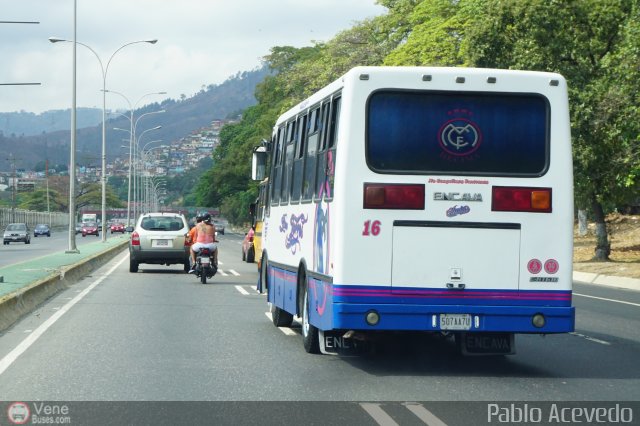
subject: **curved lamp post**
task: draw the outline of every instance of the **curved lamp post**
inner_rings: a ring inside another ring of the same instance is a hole
[[[163,95],[168,92],[156,92],[148,93],[139,98],[137,102],[132,105],[128,98],[123,94],[119,92],[111,90],[105,92],[117,94],[125,99],[129,106],[130,110],[130,117],[126,117],[130,122],[130,130],[114,128],[116,130],[126,131],[130,133],[129,146],[129,160],[128,183],[127,215],[127,226],[130,226],[131,197],[132,185],[132,172],[133,150],[136,138],[135,137],[136,129],[138,121],[143,117],[147,115],[167,112],[164,110],[154,111],[142,114],[134,122],[133,118],[134,112],[138,104],[144,97],[156,94]]]
[[[109,58],[105,66],[96,51],[88,45],[74,39],[75,41],[54,37],[50,37],[49,40],[51,43],[64,42],[69,42],[74,43],[74,51],[76,44],[82,45],[91,51],[97,58],[101,68],[102,73],[103,89],[102,134],[102,219],[102,241],[106,242],[106,126],[106,79],[109,66],[112,60],[117,53],[124,48],[130,45],[141,43],[146,43],[153,44],[157,43],[158,39],[140,40],[127,43],[119,47]]]

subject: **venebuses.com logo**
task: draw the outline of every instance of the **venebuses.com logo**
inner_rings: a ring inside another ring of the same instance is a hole
[[[29,420],[31,413],[28,404],[21,402],[14,402],[8,406],[7,411],[7,417],[9,421],[13,424],[20,425],[26,424]]]
[[[13,402],[7,408],[6,414],[9,424],[19,425],[30,424],[71,424],[70,409],[67,404],[38,402]],[[0,419],[0,424],[3,424],[2,419]]]

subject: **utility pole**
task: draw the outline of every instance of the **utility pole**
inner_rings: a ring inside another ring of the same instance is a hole
[[[13,174],[12,183],[12,200],[11,221],[16,222],[15,212],[16,204],[17,177],[16,168],[16,164],[15,166],[16,159],[14,155],[10,153],[8,158],[5,159],[10,162],[12,167],[12,176]]]
[[[51,226],[51,219],[50,202],[49,185],[48,164],[48,159],[46,159],[45,164],[45,175],[46,181],[47,201],[47,210],[48,214],[49,226]]]

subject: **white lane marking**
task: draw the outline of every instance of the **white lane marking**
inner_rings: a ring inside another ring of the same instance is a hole
[[[381,426],[399,426],[380,406],[380,404],[374,403],[360,403],[359,405]]]
[[[224,271],[222,269],[218,269],[217,273],[223,276],[228,276],[228,274]]]
[[[298,334],[295,331],[288,327],[278,327],[278,329],[284,333],[284,334],[290,336],[294,336]],[[270,321],[274,321],[273,320],[271,312],[265,312],[265,314]]]
[[[590,341],[604,345],[611,345],[611,343],[606,341],[591,337],[580,333],[574,332],[570,332],[569,334],[579,337],[583,338]]]
[[[238,285],[235,286],[235,287],[241,294],[249,296],[251,294],[245,290],[242,286]]]
[[[430,426],[448,426],[444,422],[428,410],[421,404],[414,402],[406,402],[402,404],[422,421],[426,424]]]
[[[99,278],[74,298],[67,303],[49,318],[10,352],[0,360],[0,376],[17,360],[17,358],[21,355],[32,345],[58,320],[77,303],[81,300],[92,290],[125,261],[129,257],[128,253],[118,262],[104,275]]]
[[[229,272],[235,276],[240,276],[240,274],[234,270],[232,269],[230,269]]]
[[[593,296],[582,294],[577,293],[573,293],[573,295],[580,296],[582,297],[595,299],[612,302],[630,305],[640,307],[640,304],[624,301],[612,299]]]
[[[27,330],[24,330],[25,335],[26,333],[30,333],[34,330],[29,330],[31,329]]]

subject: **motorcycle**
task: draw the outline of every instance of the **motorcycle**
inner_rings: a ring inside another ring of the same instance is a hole
[[[200,281],[202,284],[206,284],[208,278],[212,278],[217,272],[217,266],[213,262],[212,251],[206,248],[202,248],[196,256],[195,275],[200,278]]]

